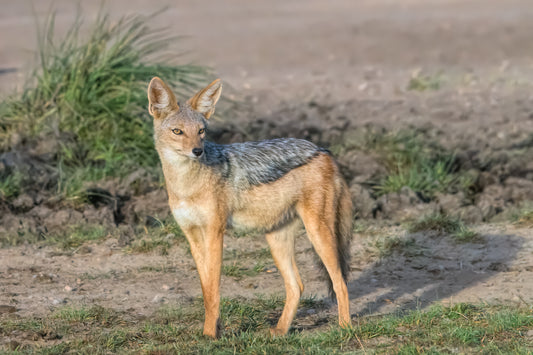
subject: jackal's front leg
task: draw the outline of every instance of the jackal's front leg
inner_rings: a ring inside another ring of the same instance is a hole
[[[219,336],[220,296],[220,283],[222,259],[223,235],[223,228],[198,228],[190,228],[185,232],[191,248],[191,252],[196,264],[198,272],[200,277],[204,300],[205,314],[204,329],[203,334],[214,338]]]

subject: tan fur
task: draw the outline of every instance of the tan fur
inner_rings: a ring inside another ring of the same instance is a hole
[[[154,118],[159,118],[162,114],[170,112],[179,108],[176,99],[174,95],[168,86],[158,77],[154,77],[151,81],[149,85],[148,97],[149,101],[149,105],[148,109],[150,114],[154,116]],[[165,106],[158,107],[160,102],[165,102]]]
[[[327,154],[321,153],[306,164],[289,172],[277,181],[243,190],[233,186],[205,166],[188,159],[176,157],[172,152],[177,151],[186,153],[200,144],[203,138],[196,133],[200,127],[184,119],[187,113],[175,114],[178,109],[169,88],[155,77],[150,84],[149,93],[151,112],[154,117],[156,147],[160,155],[169,197],[169,205],[175,217],[190,243],[192,255],[196,263],[203,291],[205,311],[204,334],[214,337],[219,335],[220,274],[221,270],[223,237],[229,218],[236,227],[253,228],[271,231],[265,235],[275,262],[285,282],[286,300],[282,315],[271,334],[278,335],[286,334],[295,315],[303,286],[295,261],[294,248],[295,235],[302,222],[313,245],[330,275],[338,301],[339,323],[344,326],[350,325],[349,302],[347,288],[340,269],[335,233],[336,209],[342,201],[343,209],[351,209],[351,201],[342,198],[348,190],[333,159]],[[188,101],[193,109],[200,108],[205,117],[209,118],[220,95],[220,81],[215,81]],[[184,131],[179,137],[159,130],[163,118],[173,119],[176,114],[176,121],[172,123]],[[160,97],[171,105],[169,109],[159,106]]]
[[[214,114],[215,110],[215,105],[220,97],[222,88],[222,84],[220,80],[221,79],[217,79],[200,91],[188,101],[192,108],[201,113],[208,119]]]

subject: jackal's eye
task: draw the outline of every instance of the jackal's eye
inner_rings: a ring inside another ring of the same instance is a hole
[[[201,128],[198,133],[200,134],[200,135],[205,133],[206,129],[205,131],[205,128]]]
[[[183,134],[183,131],[180,129],[174,128],[176,129],[172,129],[172,133],[177,134],[175,135],[179,135]]]

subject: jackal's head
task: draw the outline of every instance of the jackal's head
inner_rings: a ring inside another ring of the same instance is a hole
[[[162,159],[168,159],[173,161],[181,157],[186,157],[197,160],[203,156],[207,124],[208,119],[212,116],[215,110],[215,106],[221,94],[222,86],[220,79],[214,81],[191,98],[184,104],[178,104],[174,95],[168,86],[159,77],[154,77],[151,81],[148,88],[149,112],[154,118],[154,134],[156,147],[160,154]]]

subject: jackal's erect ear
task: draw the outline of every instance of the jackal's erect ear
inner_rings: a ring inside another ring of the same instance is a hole
[[[215,106],[220,97],[222,89],[222,83],[220,79],[216,79],[210,84],[205,88],[200,91],[190,99],[188,101],[192,108],[197,111],[201,113],[208,119],[214,114],[215,110]]]
[[[178,107],[176,99],[174,95],[168,86],[158,77],[154,77],[151,81],[148,88],[148,93],[149,105],[148,109],[150,114],[155,118],[159,118],[162,113],[169,112],[174,109],[177,109]]]

